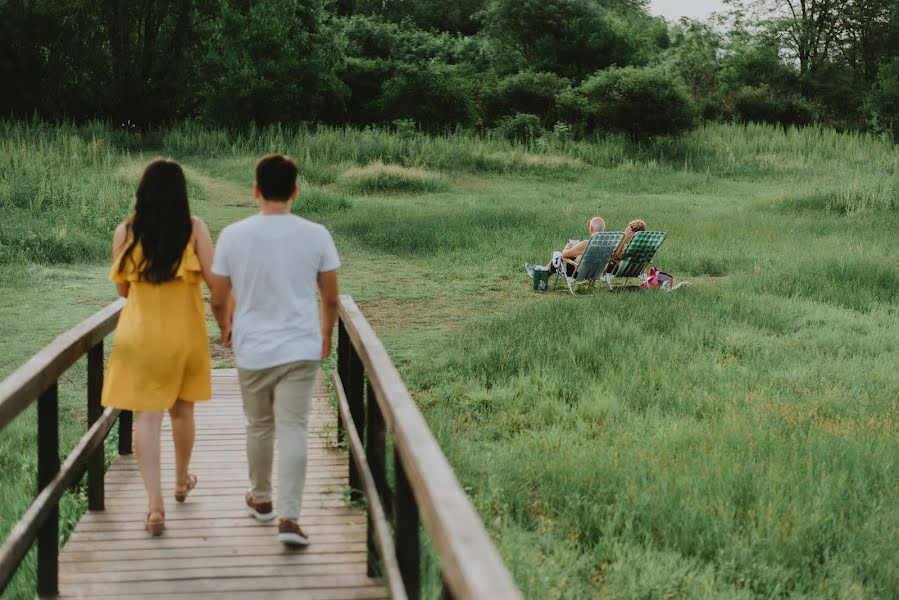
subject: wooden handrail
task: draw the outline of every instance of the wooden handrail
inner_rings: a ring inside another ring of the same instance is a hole
[[[58,595],[58,578],[59,502],[66,490],[88,472],[88,505],[91,510],[102,510],[104,506],[104,442],[115,421],[119,421],[119,453],[131,453],[131,412],[114,409],[103,410],[100,405],[103,376],[103,340],[114,330],[125,301],[119,299],[96,313],[69,331],[59,336],[22,366],[0,383],[0,431],[36,400],[38,405],[37,466],[38,495],[0,547],[0,594],[6,588],[31,546],[38,541],[37,590],[40,597]],[[60,467],[59,442],[58,380],[60,376],[84,355],[87,355],[87,400],[88,430]]]
[[[399,458],[396,487],[408,485],[440,560],[444,583],[453,598],[521,598],[521,594],[494,546],[480,518],[463,489],[381,342],[350,296],[342,295],[339,301],[339,318],[352,346],[351,355],[357,355],[363,366],[376,402],[386,422],[392,430],[394,449]],[[418,597],[417,591],[406,589],[411,598]],[[348,359],[338,356],[338,363]]]
[[[58,337],[18,369],[0,383],[0,431],[29,406],[45,391],[69,368],[92,348],[114,330],[120,313],[124,305],[124,299],[119,298],[75,327]]]

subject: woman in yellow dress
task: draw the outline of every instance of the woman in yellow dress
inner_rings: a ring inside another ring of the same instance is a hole
[[[137,189],[133,215],[118,226],[113,237],[114,262],[110,276],[121,296],[128,298],[117,325],[102,394],[102,405],[135,411],[134,441],[137,458],[149,500],[144,526],[152,536],[162,535],[165,511],[161,488],[160,463],[160,433],[164,410],[168,410],[171,418],[176,460],[175,499],[182,503],[198,481],[188,470],[194,442],[193,402],[211,399],[211,364],[204,306],[200,290],[200,280],[209,281],[213,252],[211,237],[204,221],[190,215],[185,176],[180,166],[172,160],[156,159],[146,167]]]

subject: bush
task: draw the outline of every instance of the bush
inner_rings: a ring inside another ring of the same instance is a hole
[[[471,96],[468,83],[457,67],[451,65],[433,64],[418,64],[416,65],[402,65],[393,76],[384,84],[382,94],[375,103],[382,120],[390,122],[402,118],[414,119],[422,128],[434,132],[443,131],[457,125],[471,126],[477,118],[477,111]]]
[[[887,63],[880,68],[877,78],[866,100],[866,107],[873,120],[876,127],[892,135],[894,140],[899,142],[899,58],[894,58],[891,62]]]
[[[415,193],[440,192],[448,189],[449,183],[443,176],[422,169],[402,167],[402,166],[376,161],[362,168],[351,168],[339,177],[336,183],[341,190],[355,194],[394,193],[398,192]]]
[[[541,119],[535,115],[527,113],[518,113],[513,116],[504,117],[497,126],[496,131],[509,141],[530,144],[545,134],[545,130],[541,123]]]
[[[538,116],[542,127],[549,127],[556,119],[556,98],[560,92],[568,87],[568,81],[553,73],[525,71],[505,78],[498,82],[487,102],[487,117],[489,122],[497,122],[500,118],[517,113],[527,113]]]
[[[626,67],[608,69],[597,73],[585,81],[579,88],[588,103],[588,114],[593,130],[623,133],[635,140],[666,134],[677,134],[692,128],[695,124],[696,110],[686,90],[680,82],[660,67]]]
[[[817,117],[814,107],[807,101],[800,96],[791,94],[783,96],[776,94],[766,84],[758,87],[744,87],[736,93],[733,100],[735,116],[742,122],[764,123],[802,126],[811,124]]]

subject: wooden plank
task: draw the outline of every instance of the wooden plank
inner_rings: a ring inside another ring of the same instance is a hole
[[[337,588],[309,590],[288,590],[242,591],[230,592],[224,591],[183,593],[173,593],[169,592],[164,595],[166,600],[192,600],[196,598],[216,600],[359,600],[375,600],[388,598],[387,592],[380,586]],[[153,595],[137,594],[121,594],[117,593],[114,597],[118,600],[146,600]],[[93,598],[89,595],[76,595],[64,594],[58,598]]]
[[[217,565],[213,566],[209,565],[197,568],[184,567],[174,561],[170,561],[161,568],[153,569],[131,570],[127,567],[116,569],[108,569],[102,573],[82,572],[73,572],[67,576],[68,583],[130,583],[156,581],[176,581],[188,579],[198,579],[250,577],[277,577],[327,575],[359,575],[359,564],[339,562],[324,564],[297,565],[293,564],[271,565],[233,565],[227,566]]]
[[[170,558],[146,559],[135,561],[122,560],[65,562],[60,564],[60,572],[65,574],[74,573],[107,573],[131,570],[186,569],[268,566],[288,565],[298,567],[338,564],[343,565],[354,565],[356,572],[360,572],[361,566],[367,559],[366,552],[321,554],[303,552],[299,553],[240,556],[191,557],[174,560]]]
[[[373,581],[364,575],[286,576],[274,578],[259,577],[179,580],[176,585],[168,581],[131,582],[126,584],[126,591],[132,594],[166,594],[175,589],[182,593],[233,591],[286,590],[300,589],[311,590],[339,587],[370,587]],[[67,592],[102,596],[113,595],[122,590],[122,586],[115,583],[92,583],[67,583]]]
[[[107,550],[101,545],[92,549],[75,551],[66,549],[60,556],[60,563],[74,563],[98,561],[105,562],[117,560],[141,561],[151,559],[166,559],[206,557],[266,556],[293,555],[299,564],[303,557],[318,554],[356,554],[365,547],[363,542],[326,543],[314,540],[310,546],[301,551],[292,551],[275,542],[273,536],[270,543],[248,547],[237,547],[233,545],[207,546],[200,548],[147,548],[124,550]],[[64,578],[61,584],[65,585]]]
[[[393,432],[393,441],[426,527],[440,559],[444,578],[453,596],[459,598],[522,598],[516,586],[473,507],[381,342],[350,296],[340,295],[339,315],[365,367],[367,376],[383,415]]]
[[[89,350],[113,331],[124,304],[124,299],[118,299],[65,333],[59,336],[0,383],[0,431],[39,396],[58,380],[60,376]]]

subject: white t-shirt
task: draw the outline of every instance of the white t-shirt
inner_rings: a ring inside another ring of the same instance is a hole
[[[258,214],[226,227],[219,236],[212,268],[212,273],[230,278],[236,299],[232,336],[237,365],[243,369],[258,370],[302,360],[320,360],[322,343],[317,288],[317,273],[338,269],[340,262],[332,237],[325,227],[291,214]]]

